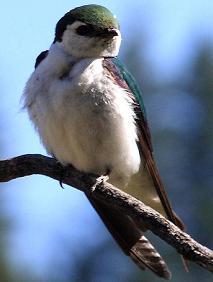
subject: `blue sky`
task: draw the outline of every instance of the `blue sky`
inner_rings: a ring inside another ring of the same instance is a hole
[[[48,49],[53,39],[55,24],[65,12],[77,6],[92,3],[88,1],[39,1],[21,1],[4,1],[1,6],[0,18],[1,34],[0,57],[1,64],[0,69],[1,102],[0,106],[1,124],[1,144],[3,148],[0,153],[2,159],[26,153],[45,153],[34,130],[29,121],[26,113],[21,110],[20,98],[26,81],[33,69],[35,59],[42,50]],[[48,246],[51,241],[51,248],[59,248],[53,242],[57,236],[73,236],[73,242],[77,242],[79,238],[85,235],[84,222],[91,225],[96,222],[93,211],[82,194],[69,188],[62,190],[56,182],[44,177],[34,176],[13,181],[8,184],[2,185],[3,189],[0,191],[4,197],[6,210],[10,217],[14,219],[16,223],[13,234],[10,239],[11,243],[10,251],[13,255],[13,261],[23,266],[28,265],[36,271],[43,271],[42,264],[45,268],[46,256],[51,255],[52,251]],[[181,71],[187,58],[192,56],[199,38],[208,39],[213,37],[213,1],[202,0],[175,1],[153,0],[139,1],[92,1],[95,3],[104,5],[114,12],[120,21],[123,36],[122,51],[136,32],[140,33],[141,28],[145,33],[149,43],[146,53],[148,59],[154,64],[155,72],[167,77],[171,76],[176,70]],[[93,237],[95,226],[89,231],[88,236]],[[70,226],[72,221],[72,230],[66,226]],[[140,48],[144,47],[142,41]]]

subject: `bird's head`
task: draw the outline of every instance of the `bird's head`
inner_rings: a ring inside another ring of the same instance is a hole
[[[83,5],[85,6],[78,7],[70,11],[63,16],[58,22],[56,26],[54,43],[59,45],[68,54],[78,58],[89,58],[93,57],[97,58],[102,57],[113,57],[118,55],[119,49],[121,41],[121,35],[119,29],[119,25],[117,20],[113,14],[109,10],[102,6],[96,5]]]

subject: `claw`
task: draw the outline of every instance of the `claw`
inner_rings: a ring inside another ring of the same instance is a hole
[[[61,188],[64,189],[65,189],[63,186],[63,180],[65,175],[66,169],[66,167],[62,166],[61,169],[59,183]]]
[[[63,181],[60,177],[59,183],[61,188],[64,189],[65,189],[63,186]]]

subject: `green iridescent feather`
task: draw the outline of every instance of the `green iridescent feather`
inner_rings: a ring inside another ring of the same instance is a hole
[[[131,74],[123,63],[116,57],[117,58],[112,58],[113,63],[115,64],[118,69],[120,73],[120,74],[125,81],[136,98],[136,99],[139,103],[142,111],[145,117],[146,117],[146,112],[144,104],[141,93],[141,91],[135,79]]]
[[[71,16],[85,23],[100,27],[101,28],[114,28],[119,29],[119,25],[117,20],[115,16],[106,8],[102,6],[92,4],[94,5],[85,5],[80,7],[74,8],[76,9],[71,10]]]

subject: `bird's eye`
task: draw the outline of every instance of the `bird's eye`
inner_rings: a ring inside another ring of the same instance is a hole
[[[88,25],[83,25],[79,26],[76,30],[76,33],[79,35],[83,36],[87,36],[91,35],[94,31],[93,27]]]

